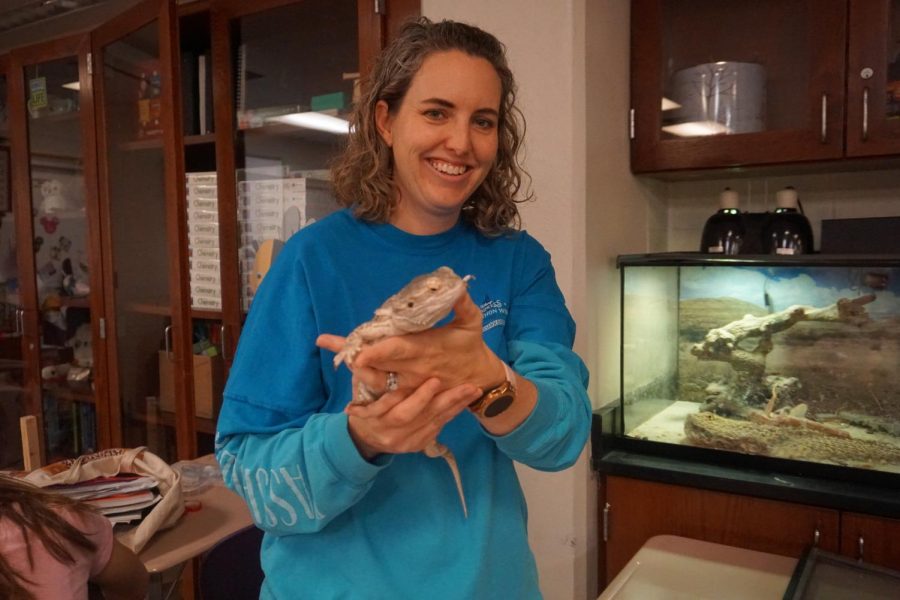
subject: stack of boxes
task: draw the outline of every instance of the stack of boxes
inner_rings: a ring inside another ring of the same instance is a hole
[[[253,297],[255,288],[264,273],[257,261],[257,252],[263,244],[270,240],[274,243],[282,243],[301,228],[333,212],[337,207],[327,181],[306,177],[289,176],[280,178],[251,179],[238,182],[238,216],[241,234],[239,255],[241,263],[242,283],[242,306],[247,310]]]
[[[217,176],[215,172],[186,173],[187,187],[186,199],[188,218],[188,241],[190,253],[190,267],[189,271],[192,305],[194,309],[213,310],[221,310],[221,286],[217,186]]]

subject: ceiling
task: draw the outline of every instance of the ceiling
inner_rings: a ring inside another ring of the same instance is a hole
[[[144,0],[0,0],[0,54],[13,49],[40,43],[59,38],[67,35],[91,30],[118,14]]]
[[[0,5],[0,33],[6,32],[42,21],[79,11],[92,6],[108,2],[111,0],[1,0]]]

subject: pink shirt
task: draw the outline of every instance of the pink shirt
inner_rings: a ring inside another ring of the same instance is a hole
[[[76,513],[70,509],[60,508],[59,513],[73,525],[85,534],[98,548],[93,553],[67,543],[67,548],[75,560],[72,564],[60,563],[46,549],[36,536],[29,535],[34,566],[33,570],[29,565],[26,543],[20,528],[8,520],[0,520],[0,548],[5,559],[13,570],[31,580],[33,584],[24,583],[24,587],[32,593],[36,600],[86,600],[88,596],[88,580],[99,573],[109,562],[113,545],[112,524],[102,515]]]

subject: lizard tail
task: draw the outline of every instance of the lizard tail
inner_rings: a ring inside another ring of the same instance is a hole
[[[424,452],[428,457],[433,458],[441,457],[446,461],[453,475],[465,518],[468,517],[467,507],[462,483],[457,463],[455,457],[448,447],[435,441],[432,444],[425,448]]]

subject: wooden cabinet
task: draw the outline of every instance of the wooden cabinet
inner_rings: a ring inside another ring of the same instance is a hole
[[[900,33],[900,3],[895,0],[826,0],[742,2],[738,0],[709,1],[632,0],[632,169],[637,174],[745,166],[830,161],[852,157],[892,155],[900,150],[900,49],[895,41]]]
[[[251,279],[264,272],[255,254],[267,239],[273,249],[297,229],[334,207],[316,204],[327,170],[345,135],[293,123],[292,116],[301,113],[344,126],[358,78],[401,21],[418,10],[418,2],[399,0],[384,2],[305,0],[200,0],[176,6],[175,0],[144,0],[89,32],[9,52],[0,61],[0,301],[2,424],[0,469],[21,466],[17,418],[24,413],[39,415],[45,462],[107,447],[145,445],[169,462],[211,452],[221,391],[252,293]],[[247,193],[259,181],[285,181],[295,212],[280,195],[277,221]],[[79,380],[47,368],[81,367]],[[205,185],[198,204],[190,182]],[[3,182],[11,180],[10,193],[3,195]]]
[[[824,550],[841,554],[893,569],[900,569],[900,550],[895,542],[900,531],[900,520],[879,517],[814,506],[616,476],[602,477],[600,533],[601,546],[600,579],[607,583],[613,579],[647,540],[656,535],[671,534],[798,558],[813,544]]]
[[[879,517],[849,512],[843,512],[841,522],[841,541],[840,552],[844,555],[900,571],[900,546],[897,542],[900,537],[900,520]]]
[[[600,572],[606,574],[606,582],[611,581],[645,542],[651,537],[662,534],[677,535],[798,558],[818,538],[818,546],[833,553],[839,550],[839,513],[835,510],[614,476],[605,476],[604,481],[600,540],[605,543],[605,559],[600,566]]]

